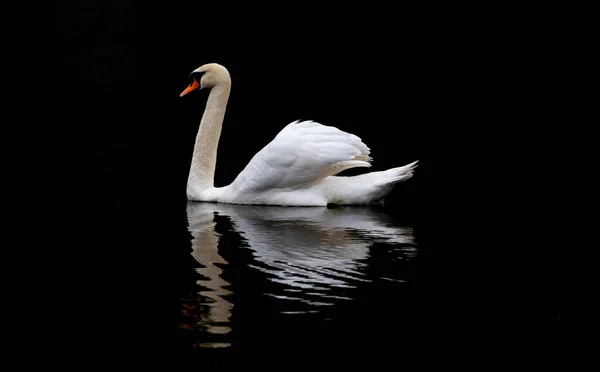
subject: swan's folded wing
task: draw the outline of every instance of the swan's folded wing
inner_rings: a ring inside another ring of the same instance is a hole
[[[294,121],[281,130],[276,137],[253,157],[246,167],[238,176],[231,185],[237,192],[259,192],[271,189],[294,189],[311,186],[328,176],[337,174],[346,169],[357,167],[369,167],[371,160],[369,156],[370,150],[357,136],[342,131],[334,127],[324,125],[311,121]]]

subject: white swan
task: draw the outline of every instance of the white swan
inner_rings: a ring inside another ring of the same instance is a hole
[[[283,128],[274,139],[256,154],[232,183],[223,187],[213,187],[218,143],[231,87],[230,74],[224,66],[211,62],[194,70],[190,75],[191,83],[179,96],[183,96],[193,91],[208,88],[210,92],[196,138],[187,186],[187,198],[191,201],[204,201],[237,204],[252,204],[294,206],[325,206],[330,203],[341,205],[363,205],[382,201],[396,183],[407,180],[412,177],[417,161],[401,167],[349,177],[335,176],[346,169],[371,166],[370,150],[358,137],[331,126],[327,126],[311,121],[295,121]]]

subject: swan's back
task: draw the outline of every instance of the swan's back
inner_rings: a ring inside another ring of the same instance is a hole
[[[231,185],[232,190],[238,193],[252,193],[285,189],[294,190],[311,187],[327,177],[338,174],[344,170],[356,167],[370,167],[370,150],[359,137],[330,126],[326,126],[313,121],[295,121],[283,128],[272,141],[256,154]]]

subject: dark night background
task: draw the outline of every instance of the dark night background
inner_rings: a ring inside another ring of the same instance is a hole
[[[510,293],[503,285],[517,281],[498,268],[499,244],[498,228],[476,211],[503,202],[504,198],[487,201],[491,191],[485,186],[489,148],[503,148],[502,162],[518,158],[514,145],[503,142],[530,116],[521,116],[518,122],[508,123],[523,106],[533,84],[524,79],[517,92],[507,93],[517,79],[515,64],[532,71],[536,66],[527,59],[536,50],[535,36],[523,36],[511,45],[511,19],[499,20],[492,10],[482,9],[476,16],[461,7],[364,4],[354,8],[295,2],[245,10],[231,4],[197,1],[147,3],[127,1],[59,2],[54,14],[57,23],[40,38],[47,42],[53,74],[43,73],[53,91],[31,92],[58,124],[51,129],[41,128],[40,135],[59,139],[47,154],[54,160],[50,170],[64,177],[52,200],[66,213],[48,238],[61,247],[48,254],[57,263],[52,282],[52,305],[42,311],[51,315],[64,338],[54,344],[66,353],[79,351],[102,355],[142,353],[147,358],[185,349],[185,340],[177,336],[177,303],[193,276],[186,229],[185,188],[193,143],[207,95],[206,91],[179,98],[190,72],[204,63],[217,62],[227,67],[232,75],[232,91],[220,140],[215,184],[229,184],[258,150],[271,140],[282,127],[295,119],[311,119],[359,135],[371,149],[376,171],[420,160],[414,178],[395,187],[385,206],[398,220],[414,226],[423,248],[418,267],[418,288],[406,295],[417,305],[374,329],[328,329],[311,341],[320,352],[362,353],[377,352],[384,360],[396,357],[398,346],[413,357],[435,350],[454,350],[459,334],[466,350],[495,351],[495,347],[480,340],[496,339],[509,317],[537,323],[555,315],[555,308],[527,308],[550,290],[537,285],[535,294]],[[396,342],[387,346],[381,337],[388,332],[395,333]],[[256,354],[268,353],[267,346],[256,344]],[[269,340],[268,347],[276,348],[280,340]]]

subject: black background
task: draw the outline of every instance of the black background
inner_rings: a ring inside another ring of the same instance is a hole
[[[38,35],[40,42],[10,46],[17,57],[33,51],[31,81],[44,80],[44,89],[32,89],[30,84],[17,84],[31,105],[21,120],[36,126],[23,126],[26,144],[32,127],[40,137],[41,160],[29,166],[43,168],[50,183],[41,194],[33,182],[23,182],[26,198],[34,201],[34,214],[53,227],[43,241],[61,248],[43,252],[55,269],[45,279],[52,295],[52,309],[35,307],[34,313],[52,313],[59,329],[70,336],[58,347],[90,351],[179,350],[181,345],[170,344],[178,317],[175,313],[183,286],[193,280],[191,270],[181,270],[182,264],[192,265],[185,226],[185,188],[194,139],[208,92],[201,92],[180,98],[190,72],[204,63],[217,62],[229,68],[233,83],[219,148],[215,185],[230,183],[253,155],[286,124],[297,119],[311,119],[356,134],[372,149],[373,171],[420,161],[413,179],[394,188],[385,207],[400,220],[415,226],[424,247],[419,272],[420,321],[409,327],[405,344],[421,345],[429,334],[451,350],[456,332],[467,332],[469,347],[498,333],[505,318],[542,319],[556,307],[526,307],[549,290],[539,285],[533,294],[517,295],[504,286],[517,280],[498,267],[503,255],[497,247],[505,227],[480,213],[502,204],[522,181],[509,180],[509,187],[498,193],[498,185],[507,179],[496,172],[524,158],[517,150],[532,122],[532,113],[551,109],[550,104],[535,98],[543,65],[534,57],[544,40],[543,31],[519,33],[519,10],[483,9],[450,5],[339,5],[292,3],[261,7],[198,1],[159,3],[123,1],[84,2],[59,2],[54,10],[55,26]],[[51,205],[59,214],[46,215]],[[36,113],[45,118],[33,122]]]

